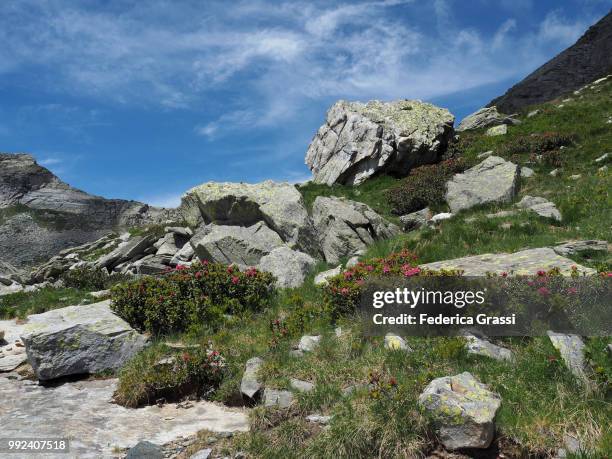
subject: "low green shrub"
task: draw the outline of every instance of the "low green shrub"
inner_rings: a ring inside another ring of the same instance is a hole
[[[126,275],[115,273],[109,275],[104,270],[87,267],[82,267],[66,271],[61,277],[66,287],[87,290],[102,290],[107,289],[118,283],[127,281],[130,278]]]
[[[574,135],[555,132],[545,132],[543,133],[536,133],[528,135],[520,136],[504,144],[499,150],[499,154],[503,156],[510,156],[516,154],[522,154],[526,153],[538,155],[570,145],[574,142]]]
[[[241,273],[236,267],[204,262],[195,264],[188,268],[180,266],[158,278],[147,277],[128,283],[115,286],[112,290],[112,310],[134,327],[157,335],[185,331],[191,327],[205,324],[213,328],[220,323],[224,314],[239,314],[245,311],[257,311],[266,306],[273,292],[274,277],[269,273],[259,271],[253,267]]]
[[[199,349],[170,354],[166,351],[165,346],[157,345],[145,350],[130,361],[120,372],[118,386],[114,396],[115,402],[123,406],[134,408],[140,406],[153,403],[160,399],[170,402],[192,395],[205,397],[218,387],[223,378],[225,370],[225,361],[218,351],[207,349]]]
[[[446,182],[455,174],[464,171],[468,166],[466,162],[462,157],[457,159],[449,159],[433,165],[427,165],[416,168],[396,186],[387,191],[387,197],[391,204],[393,213],[397,215],[402,215],[423,209],[428,206],[433,206],[443,204],[446,190]]]

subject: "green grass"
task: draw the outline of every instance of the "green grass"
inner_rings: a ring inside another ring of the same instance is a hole
[[[78,304],[85,300],[92,303],[98,301],[91,297],[87,291],[69,288],[56,288],[49,287],[33,292],[19,292],[0,297],[0,319],[5,319],[18,318],[23,319],[31,314],[36,314],[63,307]]]

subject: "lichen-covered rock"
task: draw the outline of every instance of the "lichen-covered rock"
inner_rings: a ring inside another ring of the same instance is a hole
[[[561,357],[568,368],[578,379],[584,382],[589,381],[585,373],[586,364],[584,352],[585,344],[579,336],[575,335],[556,333],[552,331],[548,331],[547,333],[552,344],[558,350]]]
[[[448,110],[418,101],[403,100],[391,102],[371,101],[367,103],[340,101],[336,102],[327,113],[326,123],[319,129],[308,149],[305,162],[313,173],[314,182],[331,185],[335,183],[356,185],[377,173],[385,172],[389,174],[406,175],[410,169],[416,166],[437,161],[440,157],[453,134],[454,117]]]
[[[303,335],[300,339],[298,346],[298,350],[305,352],[311,352],[315,350],[319,346],[321,338],[321,335]]]
[[[293,184],[268,181],[256,184],[209,182],[191,189],[184,195],[179,209],[187,222],[194,226],[203,222],[227,226],[251,226],[263,220],[288,246],[315,256],[319,253],[316,238],[313,231],[312,224],[300,193]]]
[[[568,241],[553,247],[553,250],[560,255],[564,256],[573,255],[585,252],[608,252],[608,242],[604,240],[579,240],[577,241]]]
[[[562,217],[555,204],[542,197],[535,197],[526,195],[517,203],[517,207],[532,211],[542,217],[549,218],[559,221],[561,221]]]
[[[500,346],[498,346],[484,339],[468,333],[463,335],[466,340],[466,348],[469,354],[480,355],[503,361],[513,361],[513,355],[510,350]]]
[[[503,135],[507,134],[508,128],[507,130],[507,125],[503,124],[502,125],[494,126],[489,128],[485,133],[488,136],[494,136]]]
[[[290,384],[291,388],[299,392],[310,392],[315,388],[314,384],[307,381],[300,380],[293,378],[290,379]]]
[[[465,117],[461,122],[457,128],[457,131],[463,131],[488,127],[496,125],[507,124],[518,124],[519,121],[510,116],[499,113],[496,107],[492,106],[493,107],[484,107]]]
[[[263,384],[259,380],[257,374],[264,360],[258,357],[253,357],[246,362],[245,371],[243,375],[240,388],[242,394],[251,399],[257,398],[257,396],[263,388]]]
[[[412,350],[401,336],[396,335],[392,333],[386,333],[384,340],[384,348],[391,350],[401,350],[411,352]]]
[[[323,286],[328,284],[328,279],[335,276],[340,274],[342,271],[342,265],[338,265],[338,266],[332,269],[324,271],[316,275],[314,279],[314,284],[319,286]]]
[[[455,175],[447,184],[446,200],[453,213],[478,205],[490,203],[501,203],[510,202],[516,194],[519,180],[519,167],[515,164],[496,156],[489,156],[479,164],[462,173]]]
[[[265,388],[263,396],[264,406],[269,408],[271,407],[275,408],[284,409],[289,408],[293,404],[294,400],[292,392],[283,390],[278,390]]]
[[[378,240],[389,238],[398,234],[400,230],[397,226],[387,221],[365,204],[343,198],[318,196],[315,200],[313,207],[313,221],[318,234],[321,248],[327,262],[334,264],[338,263],[341,258],[356,255],[359,251],[364,250],[371,244]]]
[[[114,314],[110,308],[110,300],[84,306],[72,306],[29,316],[27,324],[24,328],[22,336],[29,362],[39,380],[48,380],[70,375],[86,374],[119,369],[131,358],[147,345],[147,338],[131,328],[129,324]]]
[[[263,221],[248,227],[216,225],[208,225],[206,231],[196,233],[190,242],[199,259],[212,261],[227,264],[235,263],[241,266],[256,266],[264,256],[268,255],[276,248],[283,246],[284,242],[277,233],[271,230]]]
[[[439,270],[445,269],[452,270],[462,270],[465,276],[485,276],[489,273],[498,274],[507,273],[517,275],[534,275],[540,270],[549,270],[557,267],[562,275],[572,275],[572,266],[576,266],[577,273],[591,275],[597,272],[593,269],[582,266],[572,260],[558,255],[552,248],[537,248],[511,253],[498,253],[464,257],[425,264],[420,267],[424,269]]]
[[[462,448],[487,448],[493,440],[495,431],[495,416],[501,405],[501,396],[490,391],[484,384],[477,381],[468,371],[454,376],[450,376],[434,379],[425,389],[419,398],[419,404],[432,419],[440,442],[447,448],[452,450]]]
[[[313,269],[316,264],[316,260],[309,255],[302,252],[295,251],[286,246],[282,246],[273,250],[267,255],[263,256],[260,260],[258,267],[260,270],[272,273],[277,279],[276,283],[277,287],[284,288],[292,288],[301,286],[309,272]]]

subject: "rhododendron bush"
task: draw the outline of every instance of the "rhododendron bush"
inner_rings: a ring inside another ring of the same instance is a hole
[[[273,292],[274,276],[251,267],[243,272],[234,266],[205,262],[194,264],[190,267],[179,266],[159,277],[144,277],[138,280],[117,286],[112,289],[112,310],[137,329],[148,331],[154,334],[164,334],[183,331],[194,325],[207,325],[213,328],[225,314],[238,314],[244,311],[257,311],[266,306]]]

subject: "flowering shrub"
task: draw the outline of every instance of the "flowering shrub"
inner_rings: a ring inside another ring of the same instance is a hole
[[[396,186],[387,191],[387,196],[392,206],[393,213],[401,215],[420,210],[428,206],[439,204],[443,203],[446,190],[446,182],[455,174],[464,171],[468,166],[464,159],[460,158],[458,159],[449,159],[433,165],[427,165],[416,168]]]
[[[112,291],[112,310],[134,327],[155,334],[163,334],[183,331],[194,325],[205,323],[214,327],[220,320],[224,314],[235,314],[248,310],[254,311],[262,309],[267,303],[273,291],[274,277],[269,273],[261,272],[254,268],[242,272],[233,266],[207,262],[186,267],[180,266],[158,278],[148,277],[114,287]]]
[[[146,350],[129,362],[120,372],[118,388],[113,397],[118,404],[128,407],[136,407],[161,401],[175,401],[190,395],[205,396],[220,385],[224,376],[226,366],[225,361],[218,351],[210,349],[200,349],[184,351],[167,356],[159,346]]]

